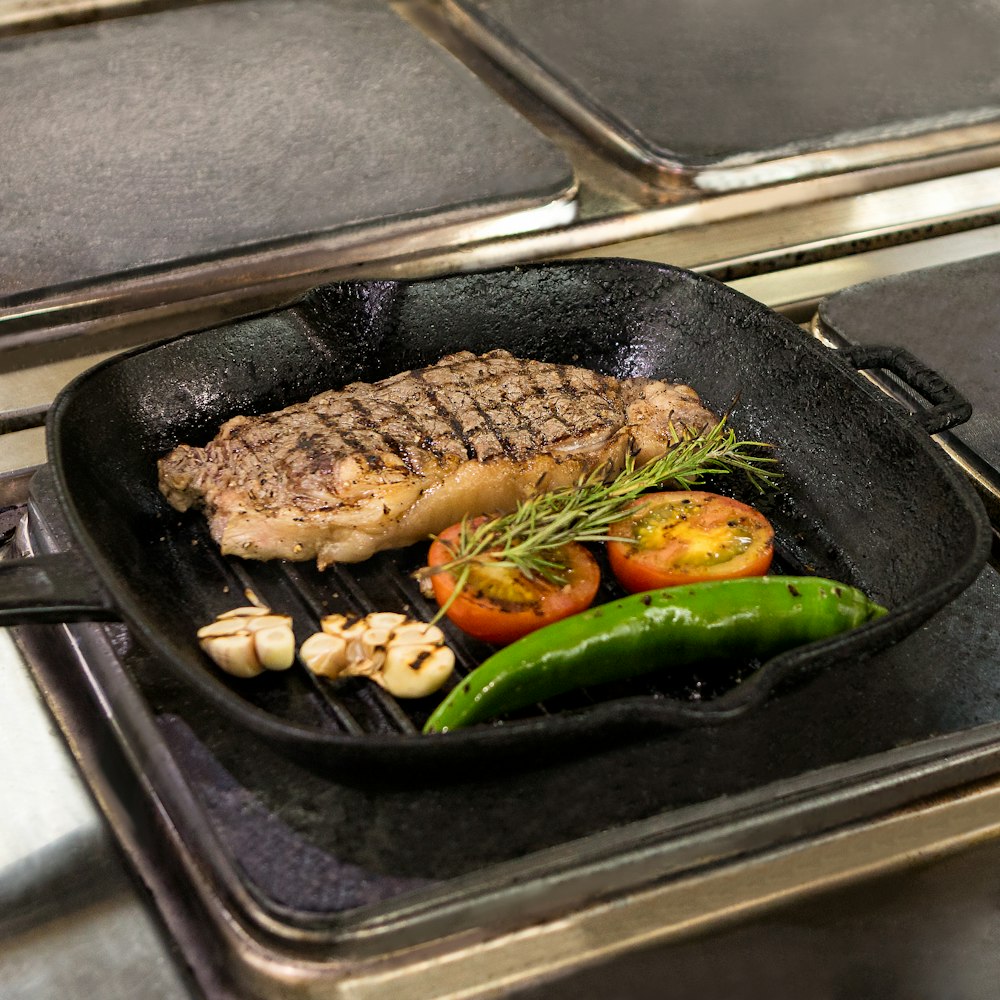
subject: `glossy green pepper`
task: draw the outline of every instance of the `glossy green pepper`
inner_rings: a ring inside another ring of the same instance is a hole
[[[442,732],[484,721],[579,687],[618,681],[670,666],[683,667],[703,661],[731,657],[767,659],[793,647],[837,634],[886,614],[886,610],[853,587],[819,577],[764,576],[678,586],[638,594],[598,606],[535,631],[494,654],[449,692],[424,725],[424,733]]]

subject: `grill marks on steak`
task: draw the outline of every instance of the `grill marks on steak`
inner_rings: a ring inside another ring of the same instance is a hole
[[[342,392],[318,397],[310,403],[327,430],[339,434],[346,444],[376,462],[381,458],[399,457],[412,473],[424,474],[430,464],[456,460],[485,462],[501,458],[523,462],[541,448],[556,447],[597,429],[603,430],[620,417],[606,392],[615,380],[581,369],[519,361],[502,351],[479,358],[471,354],[456,355],[426,369],[398,374],[371,387],[363,383],[347,386]]]
[[[604,464],[614,475],[632,450],[643,463],[664,452],[682,429],[704,429],[716,421],[690,388],[644,379],[620,380],[582,368],[519,359],[502,350],[479,356],[463,351],[421,370],[400,373],[374,384],[355,383],[269,415],[232,418],[205,448],[182,445],[160,460],[160,489],[177,510],[203,506],[213,535],[225,553],[257,558],[317,559],[321,568],[335,561],[356,562],[384,549],[408,545],[446,527],[467,513],[504,512],[538,491],[574,484],[580,476]]]

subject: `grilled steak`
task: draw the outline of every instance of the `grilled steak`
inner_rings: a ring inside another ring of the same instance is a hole
[[[160,489],[175,509],[204,508],[212,534],[224,553],[254,558],[317,559],[319,566],[363,560],[378,551],[411,544],[471,514],[506,512],[527,496],[575,483],[581,475],[605,464],[613,476],[632,450],[642,464],[662,454],[685,428],[699,430],[717,422],[690,387],[645,379],[618,380],[583,368],[518,359],[503,350],[479,356],[463,351],[424,369],[401,373],[373,384],[355,383],[268,415],[231,418],[204,448],[181,445],[159,461]]]

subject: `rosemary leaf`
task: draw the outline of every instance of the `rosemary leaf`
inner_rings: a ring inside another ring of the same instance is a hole
[[[777,460],[759,451],[771,447],[763,442],[739,440],[724,418],[702,433],[684,432],[665,455],[638,468],[630,455],[620,473],[609,481],[605,465],[582,477],[575,486],[539,494],[521,502],[513,512],[474,524],[474,520],[464,517],[457,542],[452,546],[454,558],[444,565],[420,569],[416,575],[422,579],[441,572],[456,573],[456,587],[448,603],[467,585],[471,568],[477,563],[488,562],[496,566],[519,570],[530,578],[539,577],[557,585],[563,583],[564,566],[553,554],[571,542],[603,542],[613,537],[606,530],[621,519],[626,506],[646,492],[671,482],[677,489],[690,489],[702,483],[706,476],[741,472],[758,491],[763,491],[781,475],[772,468]],[[442,608],[435,621],[447,610]]]

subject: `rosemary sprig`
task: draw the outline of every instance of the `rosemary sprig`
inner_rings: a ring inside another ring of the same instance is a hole
[[[552,555],[569,542],[601,542],[613,537],[606,530],[622,517],[626,506],[645,492],[670,482],[680,489],[689,489],[703,482],[705,476],[742,472],[756,489],[762,491],[781,475],[771,467],[777,460],[757,452],[770,446],[762,442],[738,440],[724,417],[708,431],[698,433],[686,431],[664,456],[638,468],[630,454],[621,472],[608,482],[604,465],[581,478],[577,485],[539,494],[520,503],[515,511],[476,524],[468,517],[463,519],[457,541],[451,547],[455,557],[447,563],[417,571],[418,580],[443,572],[455,574],[456,584],[449,605],[467,584],[472,566],[489,562],[490,567],[517,569],[530,579],[538,576],[557,585],[564,581],[565,566]],[[448,610],[446,605],[435,618],[439,618]]]

